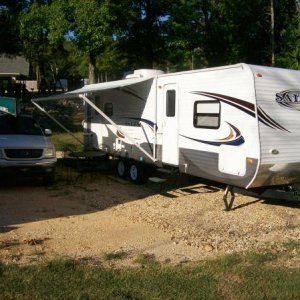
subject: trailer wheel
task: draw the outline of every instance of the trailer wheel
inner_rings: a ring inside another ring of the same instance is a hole
[[[141,183],[144,179],[144,172],[143,165],[136,162],[131,162],[129,169],[129,176],[131,181],[135,183]]]
[[[120,177],[125,177],[127,174],[128,170],[128,166],[127,162],[123,159],[119,159],[117,163],[117,169],[116,167],[117,173],[117,175]]]

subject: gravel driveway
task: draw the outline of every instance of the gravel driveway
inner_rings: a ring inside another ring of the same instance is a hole
[[[223,190],[215,185],[208,185],[200,180],[187,181],[185,177],[179,182],[169,182],[162,187],[152,184],[135,185],[106,172],[77,174],[74,170],[65,167],[60,168],[56,185],[49,187],[37,186],[31,182],[8,183],[0,187],[0,260],[6,262],[28,263],[60,257],[87,258],[114,266],[123,265],[132,265],[139,254],[143,253],[152,254],[159,262],[179,263],[185,261],[194,261],[227,253],[254,251],[271,251],[275,253],[285,250],[286,245],[300,242],[300,223],[299,204],[270,202],[254,197],[238,194],[234,203],[234,209],[228,213],[223,210]],[[107,253],[113,253],[119,251],[127,252],[128,256],[120,262],[105,262],[103,258]],[[285,264],[292,266],[300,266],[299,248],[296,247]]]

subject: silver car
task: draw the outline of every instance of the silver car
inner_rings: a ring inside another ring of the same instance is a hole
[[[45,184],[53,184],[55,167],[57,161],[54,146],[47,136],[51,135],[51,130],[47,129],[43,131],[35,120],[31,116],[25,115],[19,115],[15,116],[5,113],[0,113],[0,176],[11,172],[14,175],[22,174],[31,175],[37,175],[41,177]]]

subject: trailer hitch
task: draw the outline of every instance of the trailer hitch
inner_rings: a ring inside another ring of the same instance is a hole
[[[230,211],[232,208],[235,197],[235,194],[233,188],[234,190],[233,186],[229,185],[227,185],[225,190],[224,193],[223,200],[225,205],[225,209],[223,210],[228,211]],[[230,200],[228,203],[228,196],[230,192]]]

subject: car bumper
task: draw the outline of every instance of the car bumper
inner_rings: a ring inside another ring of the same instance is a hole
[[[1,175],[8,172],[34,173],[50,173],[54,172],[57,159],[55,158],[51,158],[47,159],[44,159],[39,161],[17,160],[19,161],[13,160],[0,160],[0,175]]]

